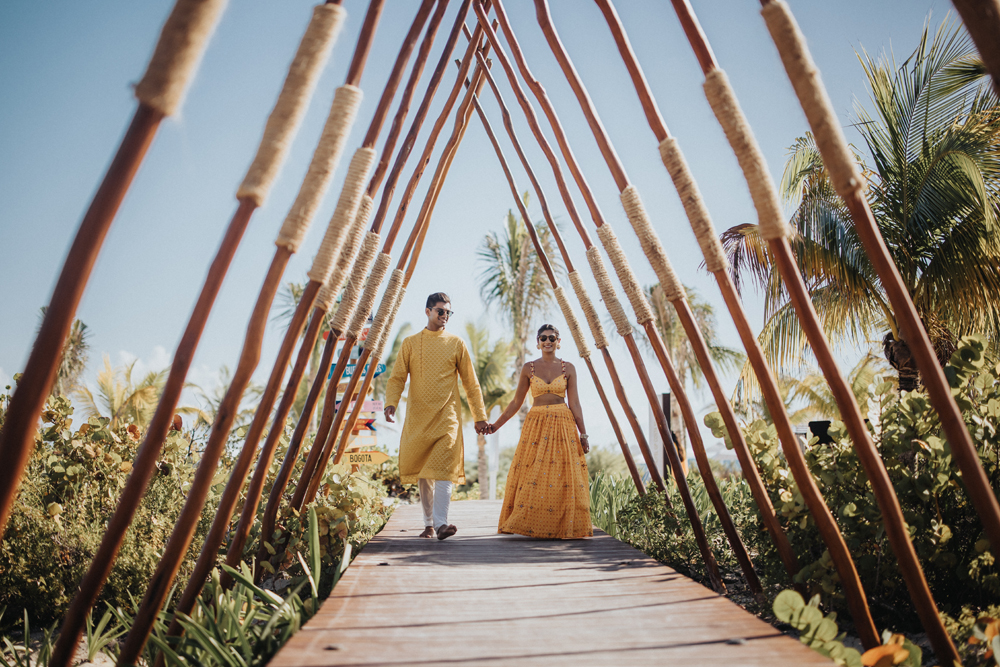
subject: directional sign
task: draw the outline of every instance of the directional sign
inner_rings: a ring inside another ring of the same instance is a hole
[[[344,378],[351,377],[356,367],[356,364],[347,364],[343,376]],[[376,367],[374,378],[385,372],[386,368],[385,364],[379,363]],[[363,372],[368,372],[369,366],[367,363]],[[333,369],[331,366],[330,376],[331,378]]]
[[[347,463],[351,465],[360,465],[379,464],[389,460],[389,455],[379,451],[359,451],[357,452],[347,452]]]

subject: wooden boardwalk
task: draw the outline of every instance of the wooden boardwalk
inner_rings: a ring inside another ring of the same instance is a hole
[[[589,540],[551,541],[495,534],[501,501],[454,502],[449,519],[460,528],[457,535],[444,541],[417,538],[423,523],[418,505],[398,507],[386,526],[359,555],[318,613],[271,661],[273,666],[424,665],[508,665],[527,666],[652,665],[801,666],[834,664],[697,583],[600,532]]]

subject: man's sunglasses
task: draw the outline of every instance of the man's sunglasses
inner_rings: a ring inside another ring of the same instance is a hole
[[[445,309],[438,307],[436,307],[431,309],[435,311],[440,315],[443,315],[450,318],[453,314],[453,311]]]
[[[552,334],[554,335],[543,335],[537,337],[540,342],[547,342],[545,341],[555,342],[559,339],[558,335]]]

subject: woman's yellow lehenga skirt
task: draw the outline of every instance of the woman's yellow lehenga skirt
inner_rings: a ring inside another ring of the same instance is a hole
[[[592,536],[588,471],[572,411],[564,404],[534,406],[526,417],[519,442],[508,474],[498,532],[519,534],[539,538],[579,538]]]

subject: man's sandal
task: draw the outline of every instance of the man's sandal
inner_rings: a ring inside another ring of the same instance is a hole
[[[449,524],[440,526],[437,530],[437,537],[439,540],[443,540],[457,533],[457,526]]]

